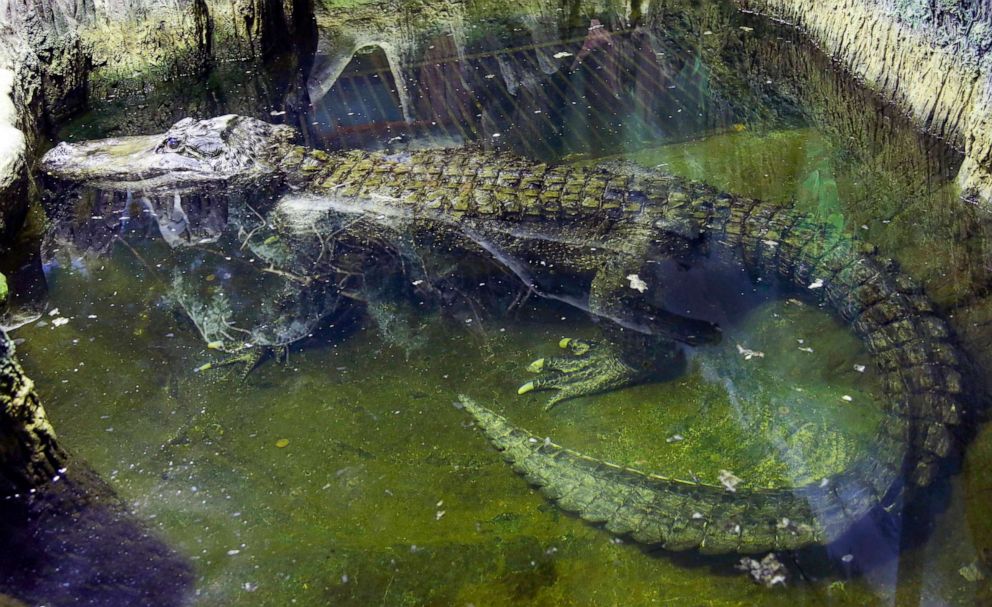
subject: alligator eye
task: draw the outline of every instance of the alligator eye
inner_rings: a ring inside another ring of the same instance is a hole
[[[170,150],[177,150],[180,146],[181,143],[179,139],[174,137],[169,137],[166,141],[166,147]]]

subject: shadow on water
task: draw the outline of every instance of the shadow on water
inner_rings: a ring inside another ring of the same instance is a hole
[[[146,605],[176,606],[188,604],[193,593],[194,574],[191,565],[164,542],[161,537],[131,513],[123,500],[93,472],[78,463],[58,481],[28,495],[17,495],[0,500],[0,591],[34,605],[90,605],[123,606]]]

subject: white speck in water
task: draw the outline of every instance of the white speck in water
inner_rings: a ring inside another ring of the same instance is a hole
[[[822,288],[824,284],[823,280],[818,278],[807,287],[810,289],[815,289]]]
[[[853,368],[854,368],[854,370],[860,373],[864,373],[866,370],[866,366],[861,364],[855,364]]]
[[[740,478],[735,476],[730,470],[721,470],[718,479],[721,484],[730,492],[736,492],[736,486],[741,482]]]
[[[637,274],[631,274],[626,276],[626,278],[629,282],[630,288],[638,291],[639,292],[644,293],[648,288],[647,283],[642,280]]]

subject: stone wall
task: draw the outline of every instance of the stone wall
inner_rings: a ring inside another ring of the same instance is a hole
[[[989,3],[966,0],[947,0],[940,2],[915,0],[736,0],[743,9],[759,12],[797,26],[869,87],[910,115],[919,127],[962,148],[967,155],[957,178],[965,194],[987,205],[992,203],[992,52],[992,8]]]

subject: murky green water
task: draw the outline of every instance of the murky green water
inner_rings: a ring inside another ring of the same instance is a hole
[[[992,449],[986,432],[969,447],[962,472],[894,527],[850,545],[779,556],[791,569],[786,588],[765,589],[734,568],[737,558],[651,552],[559,511],[512,472],[453,402],[462,392],[563,445],[616,463],[710,483],[727,469],[754,486],[799,484],[840,470],[872,446],[881,392],[861,342],[823,310],[758,284],[712,290],[719,278],[686,285],[726,320],[721,344],[692,350],[683,376],[542,408],[546,392],[517,396],[529,360],[554,354],[562,336],[597,337],[599,329],[582,311],[542,298],[515,299],[521,289],[510,274],[471,258],[446,269],[463,292],[429,305],[382,290],[368,310],[315,334],[292,349],[287,364],[263,364],[243,382],[226,369],[195,373],[196,366],[218,359],[167,297],[172,269],[232,288],[250,309],[251,288],[234,288],[250,265],[226,240],[199,242],[225,226],[217,201],[190,209],[190,242],[172,249],[141,212],[122,223],[123,201],[86,191],[51,195],[51,204],[72,209],[46,240],[42,320],[16,330],[21,355],[65,446],[94,466],[195,567],[197,605],[530,605],[971,604],[989,598],[985,581],[970,581],[959,570],[987,559],[992,543],[987,497]],[[330,6],[319,20],[321,39],[309,73],[244,74],[241,66],[227,66],[208,82],[165,88],[142,102],[114,100],[69,124],[60,136],[70,140],[161,130],[179,118],[236,112],[297,125],[310,146],[392,148],[476,144],[508,149],[531,158],[587,163],[618,160],[701,180],[727,191],[796,205],[821,220],[862,232],[926,287],[987,379],[990,311],[989,216],[959,199],[953,185],[957,155],[914,131],[788,31],[706,1],[625,13],[581,4],[513,10],[490,3],[420,7],[416,21],[365,4],[348,12]],[[747,359],[738,346],[764,354]]]

